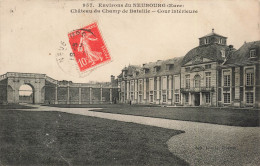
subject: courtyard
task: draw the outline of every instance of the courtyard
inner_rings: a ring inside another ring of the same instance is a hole
[[[10,106],[1,106],[0,113],[0,121],[1,145],[0,157],[1,165],[116,165],[247,165],[258,165],[260,162],[259,156],[260,152],[259,145],[260,136],[259,127],[240,127],[243,126],[259,126],[259,121],[256,120],[259,115],[257,110],[242,110],[248,112],[243,114],[240,110],[232,110],[224,109],[219,112],[219,117],[214,114],[215,110],[205,108],[201,109],[191,108],[171,108],[147,106],[111,105],[93,105],[88,107],[97,107],[95,108],[79,108],[86,106],[78,105],[58,105],[58,107],[43,106],[31,105],[34,107],[17,105],[15,109]],[[215,123],[214,118],[209,118],[211,115],[221,119],[224,115],[232,119],[231,123],[226,125]],[[188,117],[188,111],[191,117],[201,114],[203,118],[212,119],[204,123],[197,122],[199,118],[191,119],[184,119]],[[235,115],[247,118],[237,120]],[[209,114],[205,116],[200,111],[208,112]]]

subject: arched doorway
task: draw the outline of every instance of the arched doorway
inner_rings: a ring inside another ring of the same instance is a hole
[[[19,103],[32,103],[30,104],[34,103],[34,91],[32,86],[28,84],[26,84],[22,85],[19,89]]]

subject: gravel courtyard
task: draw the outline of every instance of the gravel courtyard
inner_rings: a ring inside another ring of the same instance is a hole
[[[26,109],[23,111],[50,111],[54,110],[74,114],[97,117],[101,118],[135,123],[160,127],[164,128],[180,130],[184,130],[186,132],[173,137],[167,142],[170,151],[179,157],[183,159],[192,165],[260,165],[260,132],[259,127],[238,127],[204,123],[173,120],[137,116],[106,113],[89,111],[94,108],[62,108],[42,106],[36,106],[39,108],[33,109]]]

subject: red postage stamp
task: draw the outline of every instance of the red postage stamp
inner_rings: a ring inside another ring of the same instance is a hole
[[[111,61],[111,58],[106,46],[101,35],[96,22],[93,23],[80,29],[75,30],[68,34],[70,44],[77,63],[80,70],[81,71],[85,71],[89,69],[91,69],[101,64]]]

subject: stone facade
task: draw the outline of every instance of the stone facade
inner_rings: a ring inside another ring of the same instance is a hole
[[[111,103],[115,102],[118,98],[118,93],[117,80],[115,80],[114,76],[111,76],[111,82],[101,83],[92,83],[94,84],[86,83],[74,83],[70,81],[58,81],[51,78],[44,74],[28,73],[19,73],[9,72],[5,74],[0,76],[0,103],[19,103],[24,101],[25,97],[19,96],[19,90],[21,86],[25,84],[30,86],[33,92],[32,95],[32,102],[36,104],[46,103],[51,104],[84,104],[107,103]]]
[[[215,33],[213,28],[212,33],[199,38],[199,46],[192,49],[183,57],[176,58],[144,64],[142,66],[130,65],[124,68],[118,77],[119,93],[119,99],[121,103],[152,104],[191,106],[206,106],[219,107],[223,106],[246,107],[260,107],[260,82],[259,67],[260,60],[259,56],[260,42],[258,41],[246,43],[237,50],[231,45],[227,46],[227,37]]]

